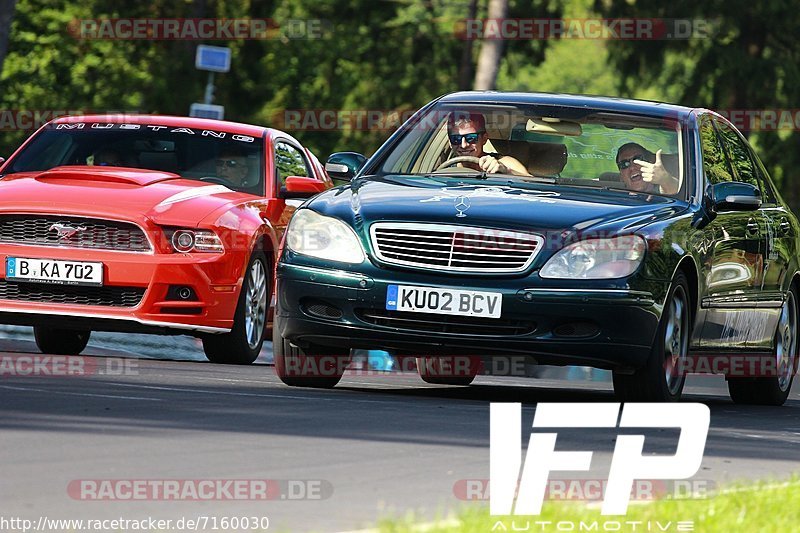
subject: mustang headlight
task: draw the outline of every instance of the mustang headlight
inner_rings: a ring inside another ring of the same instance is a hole
[[[346,224],[338,219],[321,215],[308,208],[296,211],[288,227],[286,237],[286,245],[293,251],[299,254],[334,261],[348,263],[362,263],[366,257],[358,238],[352,229]]]
[[[176,229],[167,231],[167,236],[171,242],[173,249],[177,252],[183,253],[198,252],[209,252],[220,253],[224,252],[224,247],[220,238],[213,231],[197,229]]]
[[[644,258],[646,247],[646,242],[642,237],[635,235],[627,235],[611,238],[589,239],[570,244],[558,252],[545,264],[540,273],[541,278],[578,279],[609,279],[625,277],[635,272]]]

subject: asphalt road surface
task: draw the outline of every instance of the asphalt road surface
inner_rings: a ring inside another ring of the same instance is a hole
[[[208,518],[238,517],[268,517],[271,531],[340,531],[371,527],[382,517],[404,517],[410,510],[425,521],[458,509],[488,503],[464,501],[464,481],[489,478],[489,402],[522,401],[524,426],[528,428],[537,402],[614,401],[608,380],[580,380],[581,372],[553,373],[560,379],[479,377],[471,388],[430,386],[411,374],[348,375],[334,391],[288,388],[279,382],[272,367],[264,363],[248,366],[221,366],[204,362],[199,350],[192,356],[192,340],[181,351],[156,337],[152,348],[142,347],[139,354],[111,348],[100,340],[90,345],[83,363],[89,376],[0,376],[0,516],[32,519],[143,519],[149,517],[174,520]],[[782,408],[740,407],[730,403],[722,377],[691,377],[685,401],[702,401],[711,407],[711,427],[702,466],[695,479],[710,483],[750,479],[784,479],[800,470],[800,396],[797,383],[788,404]],[[266,500],[165,501],[161,499],[93,500],[111,494],[123,498],[120,481],[113,481],[116,492],[104,493],[99,480],[260,480],[276,480]],[[588,477],[605,478],[615,433],[611,430],[571,431],[559,437],[559,447],[597,451]],[[26,332],[16,332],[0,342],[5,358],[37,352]],[[645,449],[668,454],[675,447],[675,430],[652,430]]]

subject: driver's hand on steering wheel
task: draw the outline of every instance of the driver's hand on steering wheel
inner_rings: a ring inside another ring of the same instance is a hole
[[[479,160],[479,164],[482,170],[488,173],[501,173],[505,174],[510,173],[509,168],[494,157],[489,155],[483,155]]]

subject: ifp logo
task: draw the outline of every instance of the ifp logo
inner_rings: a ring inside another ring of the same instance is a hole
[[[540,515],[550,471],[584,471],[590,469],[593,453],[589,451],[555,451],[558,433],[540,431],[545,428],[681,428],[675,455],[643,455],[645,435],[617,435],[602,510],[602,515],[621,515],[626,513],[634,480],[640,479],[676,480],[689,478],[697,472],[701,464],[710,422],[710,411],[706,405],[698,403],[676,404],[626,404],[620,413],[620,403],[540,403],[536,409],[527,454],[522,462],[521,403],[492,403],[490,413],[490,515]]]

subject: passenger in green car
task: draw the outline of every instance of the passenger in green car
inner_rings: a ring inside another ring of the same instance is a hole
[[[648,150],[639,144],[631,142],[623,145],[617,150],[616,163],[620,174],[620,178],[627,188],[635,191],[660,194],[677,194],[680,188],[680,180],[676,175],[678,171],[671,172],[666,168],[662,159],[662,153],[660,149],[654,153]]]

